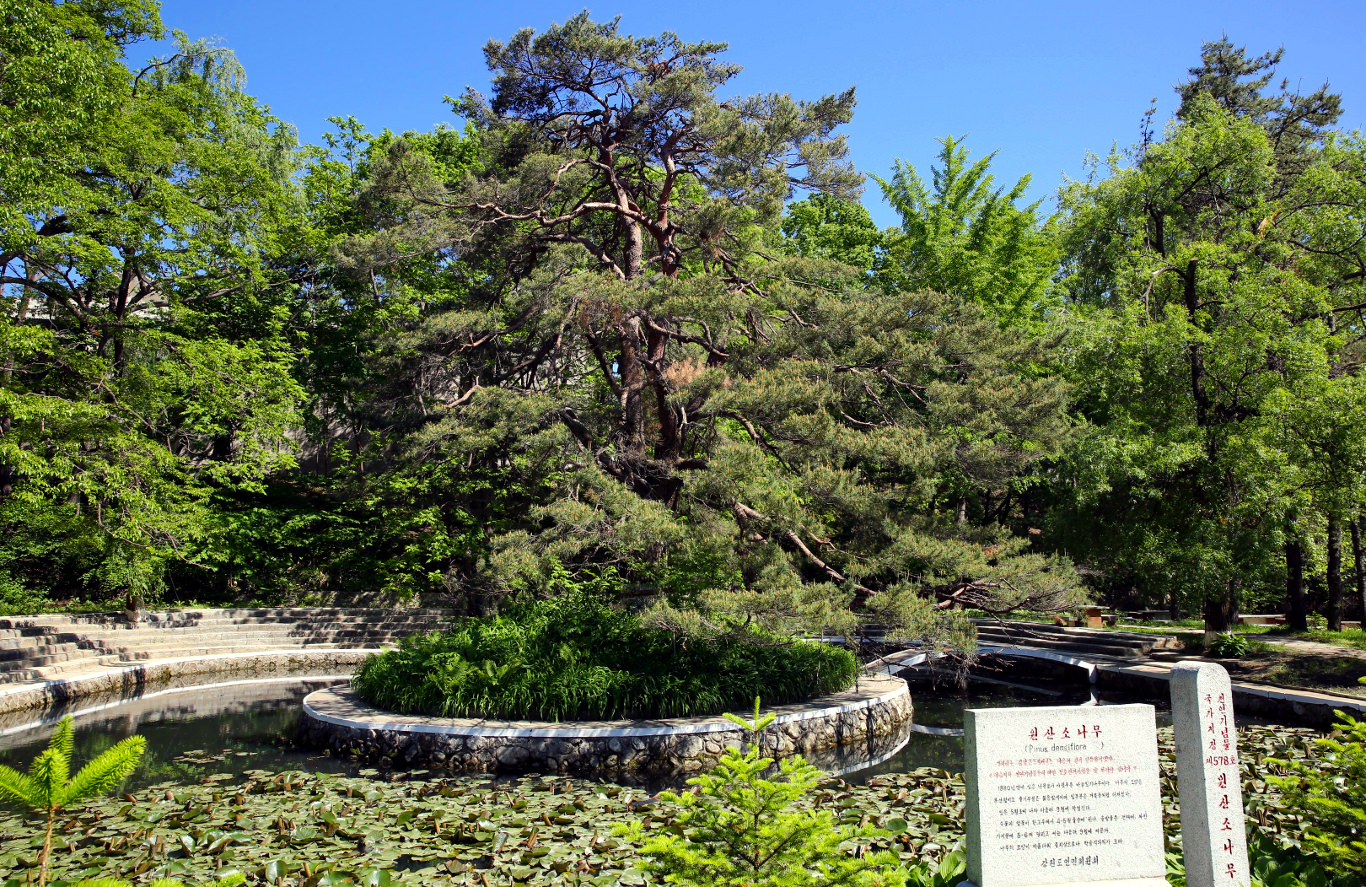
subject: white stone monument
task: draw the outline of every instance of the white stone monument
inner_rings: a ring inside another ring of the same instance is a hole
[[[1188,887],[1249,887],[1250,877],[1230,677],[1222,666],[1214,663],[1181,662],[1173,667],[1170,682],[1178,777],[1183,852]]]
[[[1102,887],[1166,887],[1162,811],[1154,707],[1137,704],[1118,706],[981,709],[965,711],[968,879],[978,887],[1040,887],[1084,882]]]

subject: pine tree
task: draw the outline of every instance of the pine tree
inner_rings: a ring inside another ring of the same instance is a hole
[[[48,878],[53,832],[58,816],[65,808],[107,792],[116,787],[135,770],[145,750],[145,739],[140,736],[129,737],[103,752],[83,767],[74,777],[70,777],[74,738],[73,719],[67,715],[59,724],[46,749],[35,758],[26,775],[6,766],[0,766],[0,801],[41,814],[44,818],[44,839],[38,860],[40,869],[38,887],[44,887]]]

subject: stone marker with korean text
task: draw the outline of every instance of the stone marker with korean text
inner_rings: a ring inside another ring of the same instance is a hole
[[[1214,663],[1181,662],[1173,667],[1170,682],[1178,777],[1183,852],[1188,887],[1247,887],[1251,881],[1248,861],[1240,776],[1230,680],[1224,668]]]
[[[965,714],[968,878],[978,887],[1039,887],[1082,882],[1107,887],[1166,887],[1161,797],[1154,707],[1136,704],[1099,707],[1053,707],[968,710]]]

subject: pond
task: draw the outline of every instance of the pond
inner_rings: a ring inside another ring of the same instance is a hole
[[[148,754],[129,785],[77,812],[55,839],[57,875],[66,879],[113,875],[143,881],[163,875],[201,882],[230,867],[246,873],[257,883],[388,883],[459,887],[514,881],[532,886],[645,885],[639,845],[621,835],[627,824],[642,824],[647,838],[674,827],[676,807],[652,797],[652,789],[561,777],[448,777],[423,772],[390,774],[292,750],[285,741],[307,692],[345,679],[291,678],[245,681],[161,691],[115,705],[87,700],[71,707],[77,722],[77,763],[135,731],[148,737]],[[872,847],[893,852],[907,863],[939,858],[962,841],[963,783],[950,774],[962,768],[961,712],[967,707],[1092,703],[1086,691],[1060,696],[975,683],[966,696],[914,688],[918,724],[904,747],[886,761],[828,782],[799,801],[798,806],[831,810],[842,825],[868,824],[888,831]],[[1262,827],[1295,831],[1294,811],[1283,811],[1254,763],[1273,755],[1303,757],[1308,753],[1311,730],[1241,728],[1249,754],[1243,777],[1250,818]],[[0,810],[0,877],[27,878],[42,834],[23,815]],[[0,720],[0,761],[23,767],[44,747],[53,727]],[[1165,795],[1174,804],[1171,729],[1159,729]],[[1168,818],[1169,840],[1176,820]]]
[[[76,725],[76,761],[84,761],[126,736],[141,734],[149,741],[142,765],[127,784],[130,791],[169,780],[199,781],[209,776],[237,778],[251,771],[299,771],[356,775],[364,766],[293,748],[289,740],[300,715],[302,698],[314,690],[346,682],[346,677],[285,677],[236,681],[156,690],[128,700],[84,700],[71,706]],[[966,694],[914,685],[915,722],[905,743],[877,749],[872,762],[855,752],[816,761],[819,766],[856,784],[878,774],[905,772],[928,766],[958,773],[963,767],[962,713],[966,708],[1093,703],[1085,690],[1056,695],[1058,690],[1035,692],[972,682]],[[23,768],[44,748],[60,714],[51,713],[43,720],[33,713],[0,724],[0,763]]]

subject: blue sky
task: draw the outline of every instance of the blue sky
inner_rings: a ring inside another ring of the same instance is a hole
[[[621,14],[623,31],[643,36],[671,29],[686,39],[729,42],[728,59],[746,68],[733,83],[735,93],[781,91],[808,99],[856,85],[860,104],[847,133],[859,169],[886,176],[895,157],[908,160],[925,173],[943,135],[966,135],[972,153],[999,151],[993,168],[1002,182],[1033,174],[1032,197],[1048,198],[1066,175],[1081,177],[1084,156],[1137,140],[1141,115],[1155,96],[1164,120],[1176,107],[1172,87],[1198,59],[1201,42],[1224,35],[1256,52],[1286,46],[1280,73],[1309,92],[1327,79],[1345,100],[1344,129],[1366,128],[1366,66],[1361,49],[1366,30],[1366,0],[1127,2],[1023,0],[947,0],[892,3],[828,2],[587,2],[598,20]],[[489,80],[480,49],[488,39],[505,39],[521,27],[543,28],[584,8],[585,3],[499,2],[236,0],[164,0],[163,20],[193,38],[217,37],[234,50],[247,69],[249,91],[298,128],[303,141],[317,142],[331,115],[354,115],[373,131],[423,129],[454,120],[441,99],[470,85],[485,91]],[[896,221],[872,185],[864,200],[881,225]]]

